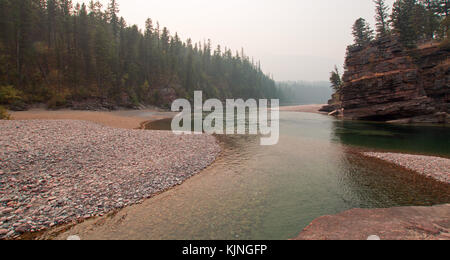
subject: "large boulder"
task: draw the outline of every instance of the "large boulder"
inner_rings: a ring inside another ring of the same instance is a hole
[[[296,240],[366,240],[373,237],[378,237],[382,240],[446,240],[450,239],[450,223],[449,219],[450,211],[450,204],[431,207],[403,207],[384,209],[354,209],[332,216],[324,216],[316,219],[306,228],[300,233]]]

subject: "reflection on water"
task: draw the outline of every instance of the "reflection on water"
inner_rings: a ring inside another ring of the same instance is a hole
[[[450,156],[450,127],[445,127],[415,126],[405,125],[385,124],[366,122],[361,122],[341,121],[335,120],[333,124],[334,141],[349,145],[352,145],[403,152],[435,155]]]
[[[351,143],[349,135],[341,134],[345,127],[326,116],[301,113],[282,113],[280,123],[281,137],[278,145],[266,147],[260,146],[258,136],[218,136],[224,147],[223,156],[212,166],[178,187],[146,201],[142,204],[125,209],[116,216],[90,231],[89,226],[82,237],[99,239],[286,239],[294,237],[314,219],[320,216],[338,213],[351,208],[375,208],[405,205],[430,205],[450,202],[450,191],[449,187],[393,166],[374,160],[363,158],[351,149],[335,141],[345,139],[344,143]],[[151,128],[166,129],[171,120],[151,123]],[[380,138],[390,138],[390,133],[381,131],[376,134]],[[355,138],[361,138],[354,133]]]

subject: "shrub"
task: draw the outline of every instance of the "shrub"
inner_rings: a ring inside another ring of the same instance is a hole
[[[0,106],[0,120],[10,120],[10,116],[7,111],[4,107]]]
[[[9,105],[23,101],[22,100],[22,92],[17,90],[12,86],[0,86],[0,104]]]
[[[65,96],[59,94],[55,94],[47,103],[47,105],[49,109],[56,109],[63,108],[67,106],[67,101],[65,97]]]
[[[156,104],[159,105],[160,99],[161,98],[160,91],[158,90],[154,90],[151,96],[151,102],[152,104]]]
[[[138,96],[134,90],[135,89],[130,88],[128,91],[129,101],[130,102],[132,106],[136,107],[140,104]]]

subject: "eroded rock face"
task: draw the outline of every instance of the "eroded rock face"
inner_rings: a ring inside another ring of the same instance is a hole
[[[334,93],[329,101],[328,100],[328,105],[323,106],[319,111],[321,112],[325,112],[330,113],[337,112],[340,108],[339,100],[340,98],[338,93]]]
[[[344,85],[340,94],[341,114],[346,119],[385,121],[414,118],[426,115],[431,120],[436,121],[434,115],[438,113],[440,118],[448,118],[441,113],[450,113],[450,52],[439,48],[439,44],[413,50],[404,49],[395,39],[380,39],[372,43],[366,49],[358,48],[349,50],[346,60],[346,71],[344,75]],[[419,121],[427,121],[422,119]]]

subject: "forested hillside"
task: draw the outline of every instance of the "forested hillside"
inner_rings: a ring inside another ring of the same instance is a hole
[[[149,18],[146,22],[146,27],[142,30],[135,25],[129,26],[119,14],[119,6],[116,0],[111,0],[108,6],[104,7],[98,2],[91,1],[89,5],[73,4],[71,0],[0,0],[0,92],[4,94],[0,102],[12,108],[20,109],[28,104],[45,102],[51,107],[62,107],[85,100],[99,100],[110,103],[112,108],[117,105],[134,107],[140,104],[151,104],[165,107],[176,97],[191,98],[194,90],[203,90],[206,97],[227,98],[272,98],[277,96],[277,91],[274,81],[262,72],[259,65],[250,60],[242,51],[234,53],[229,49],[211,46],[211,42],[194,43],[190,40],[182,41],[177,34],[171,34],[167,28],[161,28]]]

